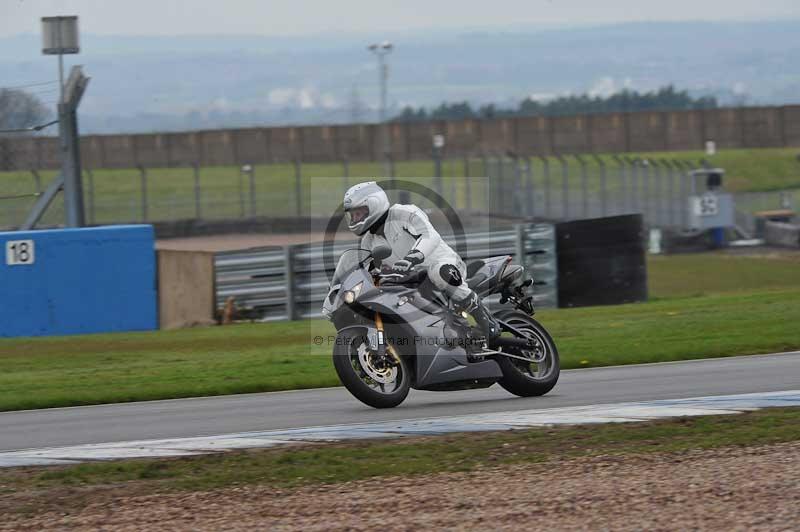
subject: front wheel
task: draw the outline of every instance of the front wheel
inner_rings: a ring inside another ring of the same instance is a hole
[[[341,382],[351,394],[362,402],[374,408],[391,408],[401,404],[408,394],[410,386],[410,376],[405,362],[401,357],[395,358],[388,353],[382,356],[370,348],[366,330],[359,332],[351,330],[338,334],[333,353],[334,367]]]
[[[505,389],[515,395],[523,397],[540,396],[549,392],[557,383],[560,372],[560,366],[559,357],[555,343],[550,335],[539,322],[526,314],[518,311],[506,311],[498,313],[496,317],[505,322],[532,340],[535,348],[514,353],[531,359],[531,362],[499,355],[496,359],[502,370],[503,378],[497,382]]]

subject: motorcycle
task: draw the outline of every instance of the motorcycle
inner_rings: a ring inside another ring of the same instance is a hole
[[[512,394],[523,397],[545,395],[556,385],[560,370],[557,348],[549,333],[533,316],[532,297],[525,293],[534,281],[525,278],[522,266],[511,264],[511,256],[498,256],[472,262],[467,267],[467,284],[482,298],[494,294],[501,294],[500,303],[506,307],[493,313],[501,328],[501,335],[490,340],[468,321],[468,315],[458,309],[428,281],[424,270],[398,276],[381,263],[391,255],[391,249],[384,245],[371,250],[356,248],[345,251],[338,262],[323,307],[323,314],[331,320],[337,331],[333,348],[333,361],[338,377],[351,394],[364,403],[375,408],[392,408],[403,402],[411,389],[444,391],[485,388],[497,383]]]

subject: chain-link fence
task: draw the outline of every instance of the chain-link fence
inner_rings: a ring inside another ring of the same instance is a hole
[[[800,204],[800,189],[742,193],[736,195],[736,221],[738,226],[751,235],[762,236],[763,232],[763,222],[767,219],[787,219],[793,216]]]
[[[648,226],[686,228],[690,195],[700,187],[692,183],[693,164],[664,157],[575,155],[547,157],[516,157],[498,154],[488,155],[450,159],[392,162],[388,166],[395,181],[418,184],[435,191],[442,201],[460,211],[506,218],[549,221],[568,220],[642,212]],[[381,180],[385,166],[379,162],[341,162],[334,164],[305,164],[298,162],[281,164],[208,167],[194,166],[164,168],[84,169],[83,186],[87,224],[100,224],[255,218],[301,218],[331,215],[339,205],[346,188],[365,179]],[[19,228],[37,197],[57,173],[18,169],[0,173],[0,228]],[[753,230],[753,213],[770,208],[768,202],[780,204],[780,193],[736,195],[741,227]],[[63,224],[63,202],[59,195],[39,226]],[[398,191],[390,193],[394,201],[404,200]]]
[[[648,225],[664,227],[686,227],[688,198],[692,191],[690,171],[694,168],[691,164],[664,158],[646,159],[635,157],[609,157],[572,155],[568,156],[529,158],[490,157],[480,161],[498,192],[493,196],[503,203],[493,206],[492,211],[548,220],[571,220],[642,212]]]
[[[11,136],[5,135],[0,137],[0,169],[5,170],[0,172],[0,229],[14,229],[23,224],[37,200],[43,193],[57,173],[51,170],[41,171],[34,169],[25,169],[20,166],[20,162],[24,158],[16,151],[20,145],[10,142]],[[52,202],[41,223],[48,225],[58,225],[63,223],[64,218],[63,199],[59,196]]]

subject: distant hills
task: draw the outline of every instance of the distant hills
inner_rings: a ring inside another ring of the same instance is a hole
[[[542,98],[581,93],[608,95],[625,88],[645,91],[671,84],[696,96],[715,96],[721,105],[800,103],[800,20],[744,23],[636,23],[584,28],[472,32],[420,31],[382,36],[350,35],[299,37],[127,37],[83,36],[81,55],[68,57],[68,63],[80,62],[92,79],[82,107],[81,128],[86,133],[179,130],[202,128],[371,121],[376,120],[377,74],[375,62],[365,45],[386,36],[397,46],[390,58],[390,103],[394,114],[407,105],[433,107],[443,102],[469,101],[474,105],[515,105],[525,97]],[[0,86],[15,86],[57,79],[56,59],[40,55],[39,36],[25,35],[0,40]],[[55,84],[29,88],[49,104],[56,100]]]

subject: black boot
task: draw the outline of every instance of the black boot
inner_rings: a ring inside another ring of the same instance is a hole
[[[468,297],[457,303],[461,308],[472,316],[488,340],[490,341],[498,337],[501,331],[499,325],[489,310],[485,306],[477,294],[473,291]]]

